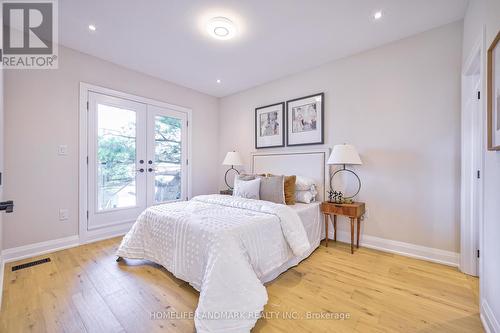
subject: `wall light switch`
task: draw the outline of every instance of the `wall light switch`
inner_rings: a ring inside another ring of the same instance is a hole
[[[62,156],[66,156],[68,153],[68,146],[66,145],[59,145],[58,148],[58,155]]]
[[[60,209],[59,212],[59,220],[62,221],[67,221],[69,218],[69,210],[67,209]]]

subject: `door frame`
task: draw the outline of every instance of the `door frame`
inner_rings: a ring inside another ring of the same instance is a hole
[[[461,187],[460,238],[460,270],[468,275],[482,276],[482,259],[477,257],[477,249],[482,254],[484,191],[484,158],[486,143],[485,129],[486,111],[484,101],[485,97],[485,82],[484,78],[485,68],[485,31],[483,26],[482,31],[464,64],[462,68],[462,92],[461,119],[462,125],[461,132],[462,136],[461,151]],[[480,97],[478,102],[479,122],[478,127],[480,143],[468,147],[465,141],[473,138],[474,128],[474,123],[467,112],[467,103],[470,95],[476,87],[474,73],[478,70],[478,74]],[[477,170],[481,172],[478,180],[477,176]]]
[[[188,152],[187,157],[187,199],[192,197],[192,158],[192,110],[189,108],[167,103],[152,99],[83,82],[80,82],[79,93],[79,215],[79,235],[80,243],[87,243],[99,240],[122,235],[129,230],[133,222],[127,224],[111,226],[93,230],[87,230],[88,192],[88,167],[87,163],[88,149],[88,124],[87,120],[88,104],[88,96],[89,92],[93,92],[130,100],[136,102],[160,107],[186,113],[187,117],[187,148]]]
[[[4,182],[5,182],[4,176],[5,160],[4,161],[5,151],[4,147],[5,141],[5,124],[4,95],[4,70],[0,68],[0,174],[1,178],[0,187],[0,201],[3,201]],[[3,229],[3,212],[0,212],[0,311],[2,307],[3,291],[4,269],[5,264],[2,255],[3,243],[2,245]]]

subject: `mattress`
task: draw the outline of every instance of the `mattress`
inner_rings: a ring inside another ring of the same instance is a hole
[[[272,281],[282,273],[294,266],[295,266],[310,255],[319,245],[321,240],[322,224],[320,209],[320,202],[309,203],[311,204],[299,203],[289,206],[295,210],[299,216],[306,231],[309,242],[311,246],[305,254],[299,257],[293,255],[293,254],[290,250],[288,259],[285,263],[262,276],[258,277],[262,283],[264,283]]]

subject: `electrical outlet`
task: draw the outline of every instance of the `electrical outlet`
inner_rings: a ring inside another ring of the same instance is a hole
[[[365,210],[365,212],[362,218],[362,220],[368,219],[369,218],[369,214],[370,212],[368,207],[366,207]]]
[[[69,210],[67,209],[60,209],[59,212],[59,220],[62,221],[67,221],[69,218]]]
[[[68,146],[66,145],[59,145],[58,148],[58,155],[61,156],[66,156],[68,153]]]

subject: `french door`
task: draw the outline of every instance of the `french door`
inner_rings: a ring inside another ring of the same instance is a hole
[[[89,92],[88,99],[88,192],[88,230],[126,223],[133,222],[145,208],[152,205],[186,199],[187,187],[187,113],[94,92]]]

